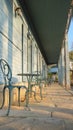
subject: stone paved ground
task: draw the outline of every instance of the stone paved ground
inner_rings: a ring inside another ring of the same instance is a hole
[[[73,91],[69,90],[69,91],[66,90],[62,87],[57,84],[52,84],[45,88],[43,88],[43,98],[41,102],[40,103],[36,103],[34,100],[30,101],[29,109],[25,109],[27,108],[23,107],[23,103],[22,102],[21,107],[15,106],[12,107],[10,113],[8,117],[5,116],[6,112],[6,110],[4,107],[1,111],[0,109],[0,130],[73,130]]]

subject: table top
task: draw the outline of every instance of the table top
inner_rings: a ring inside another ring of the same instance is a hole
[[[40,74],[32,73],[20,73],[16,75],[20,76],[40,76]]]

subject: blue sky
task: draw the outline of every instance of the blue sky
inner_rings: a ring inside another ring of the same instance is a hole
[[[72,17],[69,29],[68,34],[68,43],[69,51],[73,50],[73,17]]]

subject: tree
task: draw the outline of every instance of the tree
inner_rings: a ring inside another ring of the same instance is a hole
[[[72,71],[71,69],[70,74],[71,85],[73,85],[73,69]],[[73,61],[73,51],[70,51],[69,53],[69,57],[70,61]]]
[[[72,60],[73,60],[73,51],[70,51],[69,54],[69,59]]]

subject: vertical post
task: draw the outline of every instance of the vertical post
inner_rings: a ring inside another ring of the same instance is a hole
[[[27,73],[28,71],[28,35],[27,37]]]
[[[31,69],[30,67],[31,70],[30,71],[32,74],[32,38],[31,40],[30,43],[31,41],[30,46],[30,51],[31,55],[30,53],[30,58],[31,62],[30,60],[31,64]]]
[[[65,40],[64,42],[64,58],[65,70],[65,88],[66,86],[66,51],[65,44]]]
[[[23,73],[23,31],[24,27],[23,29],[23,23],[22,26],[22,75]],[[23,80],[23,74],[22,76],[22,82]]]
[[[65,44],[64,42],[65,46],[65,83],[66,87],[65,85],[66,89],[68,89],[70,88],[70,75],[69,62],[69,58],[68,45],[68,35],[66,31],[65,36]]]
[[[65,49],[64,45],[64,41],[63,39],[63,43],[61,51],[62,55],[62,84],[65,88],[66,82],[64,81],[66,81],[65,68]]]
[[[28,70],[31,74],[32,70],[32,42],[31,35],[29,31],[29,27],[28,29],[27,38],[27,72]]]
[[[36,50],[37,56],[36,54],[37,58],[37,84],[38,82],[38,46],[36,44]]]
[[[62,55],[60,51],[60,55],[58,63],[58,81],[61,86],[62,84],[62,73],[61,75],[62,71],[62,63],[61,65],[62,61]]]
[[[37,48],[37,73],[38,71],[38,46]]]
[[[68,30],[71,18],[72,14],[72,7],[70,9],[69,9],[67,22],[65,31],[64,44],[64,59],[65,63],[64,61],[65,65],[65,86],[68,90],[70,87],[70,71],[69,67],[70,69],[69,62],[69,58],[68,45]],[[72,6],[73,4],[73,0],[72,0],[71,5]]]
[[[60,85],[60,58],[59,56],[58,67],[58,82]]]
[[[41,74],[41,56],[39,51],[39,70]]]

